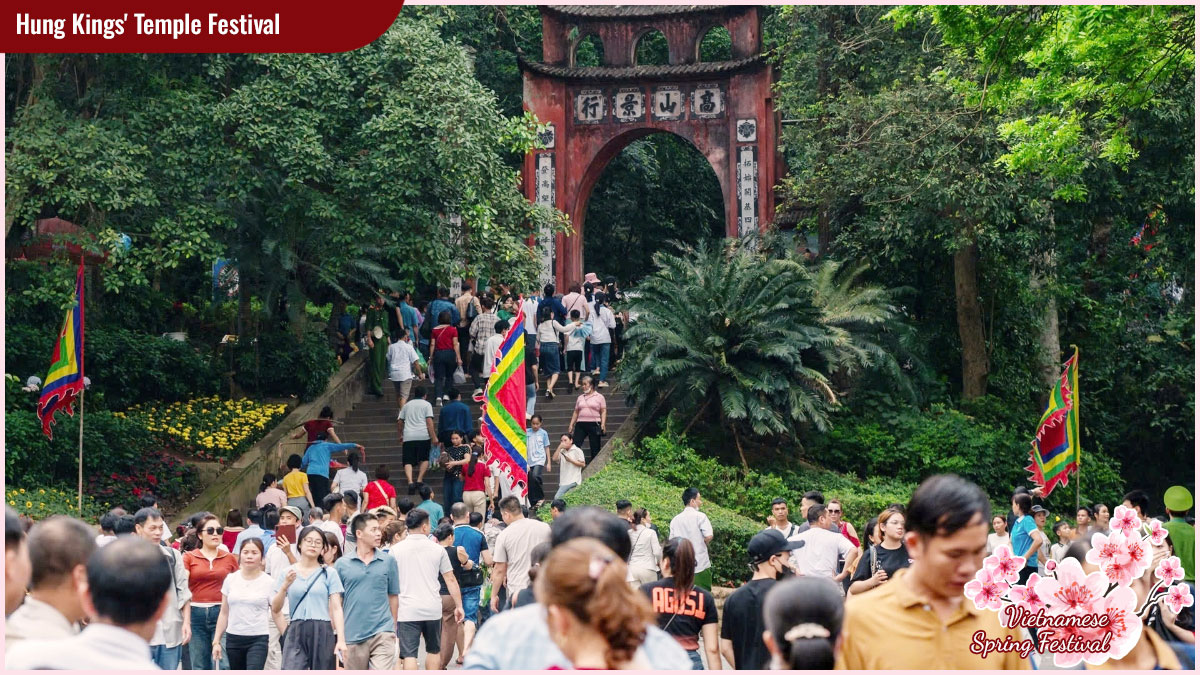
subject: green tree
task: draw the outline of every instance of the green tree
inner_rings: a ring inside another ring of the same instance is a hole
[[[655,258],[659,270],[644,280],[629,308],[640,317],[629,333],[631,348],[621,367],[632,396],[644,407],[663,399],[669,409],[688,419],[684,432],[705,417],[731,433],[743,463],[747,463],[742,436],[772,437],[795,434],[798,425],[812,425],[823,431],[838,397],[830,386],[830,374],[839,367],[895,367],[894,359],[867,339],[854,334],[861,326],[891,323],[896,319],[887,306],[891,294],[874,287],[855,288],[855,274],[836,276],[836,265],[813,273],[794,257],[773,255],[757,248],[754,239],[710,246],[706,241],[676,254],[660,253]]]

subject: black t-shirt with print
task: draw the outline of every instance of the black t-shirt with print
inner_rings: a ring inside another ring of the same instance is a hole
[[[762,608],[766,595],[777,582],[772,579],[761,579],[750,581],[737,590],[726,600],[721,628],[721,638],[730,640],[733,646],[735,670],[760,670],[768,667],[770,657],[762,638],[764,627]]]
[[[694,586],[679,603],[673,577],[642,585],[640,590],[650,599],[653,608],[657,615],[658,626],[673,637],[687,650],[695,650],[699,648],[698,638],[702,627],[708,624],[714,624],[718,622],[717,610],[714,598],[709,591]]]
[[[888,549],[878,545],[872,547],[875,552],[875,569],[883,569],[890,579],[897,570],[909,567],[910,563],[910,556],[905,545],[901,544],[898,549]],[[870,548],[862,554],[851,582],[868,580],[873,576],[872,569],[872,553]]]

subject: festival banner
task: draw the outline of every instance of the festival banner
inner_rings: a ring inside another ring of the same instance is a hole
[[[1031,480],[1043,489],[1044,496],[1048,497],[1058,484],[1066,486],[1070,472],[1078,472],[1080,467],[1079,420],[1078,347],[1072,346],[1075,350],[1073,356],[1064,363],[1064,369],[1058,382],[1051,392],[1047,408],[1040,421],[1032,445],[1031,455],[1032,463],[1025,469],[1033,474]]]
[[[494,356],[494,368],[485,387],[481,430],[485,440],[485,449],[490,458],[489,465],[499,469],[502,480],[507,481],[513,494],[523,498],[527,495],[528,481],[528,460],[525,438],[526,386],[524,369],[525,357],[524,311],[519,311]]]
[[[51,365],[37,407],[37,415],[42,424],[43,431],[47,437],[52,438],[51,426],[55,423],[54,416],[59,410],[65,410],[68,415],[74,415],[73,404],[77,395],[84,389],[84,266],[81,259],[77,274],[74,306],[67,310],[63,326],[56,342]]]

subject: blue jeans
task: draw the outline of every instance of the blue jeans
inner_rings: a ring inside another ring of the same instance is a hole
[[[611,346],[610,342],[605,344],[591,344],[593,356],[592,364],[593,368],[599,370],[598,380],[597,385],[601,382],[606,382],[608,377],[609,361]]]
[[[531,417],[535,412],[537,397],[537,386],[531,382],[526,384],[527,407],[526,414],[527,418]]]
[[[464,621],[468,621],[478,624],[480,608],[480,598],[482,586],[465,586],[461,588],[461,598],[465,616]]]
[[[209,607],[191,607],[191,628],[192,632],[189,647],[192,670],[214,670],[211,655],[213,638],[220,611],[220,605]],[[220,670],[229,670],[229,664],[225,646],[226,640],[222,635],[222,657],[220,663]]]
[[[705,670],[702,657],[698,650],[688,650],[687,653],[693,664],[693,670]]]
[[[461,477],[457,478],[445,473],[443,480],[443,494],[445,505],[445,513],[449,514],[454,503],[462,501],[464,482]]]
[[[578,483],[571,483],[564,485],[560,485],[553,499],[560,499],[564,497],[570,490],[578,486]]]
[[[150,647],[151,655],[152,660],[158,665],[161,670],[177,670],[180,664],[183,646],[168,647],[165,645],[155,645]]]

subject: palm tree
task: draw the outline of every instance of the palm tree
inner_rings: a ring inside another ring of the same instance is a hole
[[[743,464],[747,465],[741,437],[747,431],[756,436],[793,435],[797,425],[810,424],[823,431],[828,428],[828,413],[838,402],[828,378],[833,370],[896,365],[888,352],[859,331],[863,326],[875,328],[897,322],[894,310],[889,310],[891,293],[870,286],[857,293],[854,287],[860,272],[839,275],[836,263],[827,263],[811,272],[798,257],[768,253],[769,247],[756,246],[747,241],[728,241],[722,245],[701,244],[672,253],[656,254],[657,272],[643,281],[629,307],[640,319],[629,331],[630,350],[622,365],[622,379],[644,411],[662,396],[670,409],[690,420],[682,431],[686,432],[707,414],[731,432]]]

